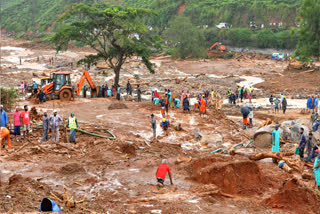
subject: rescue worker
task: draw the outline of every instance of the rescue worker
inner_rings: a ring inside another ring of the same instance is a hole
[[[169,121],[164,118],[163,119],[160,125],[162,129],[163,129],[166,134],[167,135],[168,135],[168,131]]]
[[[205,97],[206,96],[202,95],[202,98],[200,102],[200,116],[204,115],[206,112],[206,102]]]
[[[280,134],[279,125],[277,125],[276,124],[275,129],[272,133],[272,151],[273,153],[278,152],[280,152],[280,148],[279,150],[280,144]],[[276,163],[278,162],[277,159],[272,158],[273,162],[274,163],[278,164]]]
[[[137,85],[137,90],[138,102],[141,102],[141,90],[139,85]]]
[[[167,93],[164,98],[165,102],[165,110],[167,115],[168,115],[168,111],[169,103]]]
[[[11,147],[10,132],[6,127],[1,127],[0,130],[1,128],[0,139],[0,146],[1,146],[4,139],[6,139],[8,143],[8,147]],[[5,146],[3,143],[3,148],[5,148]]]
[[[283,114],[285,114],[287,107],[287,101],[286,96],[284,96],[282,104]]]
[[[73,112],[71,112],[71,116],[69,118],[66,126],[68,127],[66,128],[70,128],[69,141],[70,142],[74,142],[75,144],[76,140],[76,131],[78,127],[78,125],[77,118],[75,117]]]
[[[33,82],[33,86],[32,84],[33,89],[33,93],[36,94],[37,94],[38,85],[34,80]]]
[[[59,142],[59,127],[62,121],[61,117],[57,115],[57,110],[53,110],[53,114],[50,118],[52,133],[52,141],[55,142]]]
[[[165,101],[166,103],[165,99],[163,99],[160,101],[161,109],[161,113],[164,118],[165,116]]]
[[[159,187],[163,187],[164,185],[165,177],[167,173],[168,173],[170,180],[171,185],[173,185],[171,174],[171,171],[169,166],[168,165],[168,161],[165,159],[164,158],[161,162],[161,165],[157,168],[156,175],[157,180],[158,184]]]

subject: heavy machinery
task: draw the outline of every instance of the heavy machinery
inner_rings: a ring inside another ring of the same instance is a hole
[[[217,49],[221,51],[226,51],[226,46],[225,46],[220,43],[217,42],[215,43],[210,47],[208,51],[214,50],[212,49],[215,48],[217,45]]]
[[[53,80],[48,77],[44,77],[42,78],[41,79],[41,88],[40,89],[45,85],[51,83],[49,82],[53,82],[51,81]]]
[[[77,96],[79,96],[83,85],[85,81],[86,80],[87,80],[91,88],[91,96],[96,96],[98,92],[98,91],[89,74],[88,71],[86,71],[82,70],[83,74],[79,80],[75,89],[71,84],[71,80],[70,76],[71,72],[53,72],[51,77],[49,78],[53,81],[48,84],[44,85],[42,88],[43,91],[46,95],[46,99],[49,100],[55,99],[59,99],[63,101],[68,101],[72,99],[70,98],[74,98],[74,96],[75,92]]]

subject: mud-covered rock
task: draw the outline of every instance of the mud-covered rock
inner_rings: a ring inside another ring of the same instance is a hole
[[[210,134],[212,135],[207,135],[202,137],[200,142],[202,146],[203,145],[204,145],[208,147],[214,147],[218,145],[221,145],[223,143],[223,139],[221,135],[219,134]]]

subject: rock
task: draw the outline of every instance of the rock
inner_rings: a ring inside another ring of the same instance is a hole
[[[223,143],[223,139],[221,135],[219,134],[210,134],[212,135],[207,135],[202,137],[200,142],[202,146],[203,145],[204,145],[208,147],[214,147],[218,145],[221,145]]]
[[[200,130],[199,128],[195,128],[194,130],[194,134],[195,138],[200,140],[201,139],[203,135]]]
[[[302,178],[305,179],[311,180],[312,179],[312,175],[308,173],[304,172],[302,174]]]
[[[110,110],[119,109],[128,109],[128,108],[125,104],[121,103],[115,103],[110,105],[109,105],[108,109]]]
[[[174,126],[175,131],[181,131],[182,130],[181,123],[178,124]]]

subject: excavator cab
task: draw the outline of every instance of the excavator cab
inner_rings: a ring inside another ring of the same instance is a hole
[[[50,84],[48,83],[52,82],[52,79],[48,77],[43,77],[45,78],[41,78],[41,88],[45,85]]]
[[[70,74],[72,74],[69,72],[61,72],[57,73],[53,73],[53,77],[54,89],[55,92],[60,91],[60,89],[64,86],[68,86],[72,87],[71,82]]]

